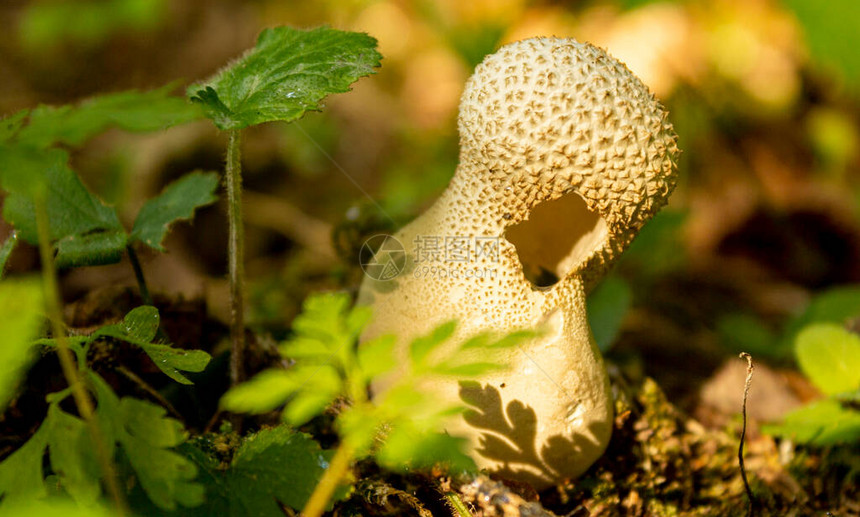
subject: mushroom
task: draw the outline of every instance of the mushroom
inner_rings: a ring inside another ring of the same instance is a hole
[[[471,383],[435,378],[424,386],[441,405],[466,402],[471,410],[446,422],[447,432],[468,438],[472,455],[480,467],[542,488],[582,473],[604,452],[611,435],[613,410],[607,374],[586,319],[586,293],[615,261],[645,223],[665,204],[675,184],[676,136],[663,107],[629,69],[597,47],[571,39],[535,38],[509,44],[484,59],[466,85],[459,111],[460,161],[450,185],[432,207],[393,236],[404,248],[407,259],[402,272],[393,279],[364,278],[357,303],[373,305],[375,317],[362,336],[362,342],[388,332],[399,336],[397,353],[405,357],[408,342],[447,320],[458,319],[457,340],[482,332],[544,327],[544,333],[511,350],[505,358],[510,368]],[[377,396],[392,381],[383,379],[371,386]]]

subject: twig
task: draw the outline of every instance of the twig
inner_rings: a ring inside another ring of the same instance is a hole
[[[46,303],[53,334],[57,344],[57,353],[62,370],[71,391],[80,416],[86,423],[108,492],[114,503],[116,514],[120,517],[130,514],[112,462],[112,457],[102,431],[96,418],[93,403],[79,376],[74,357],[67,341],[62,316],[61,302],[51,242],[49,217],[44,196],[37,196],[34,203],[35,208],[38,238]]]
[[[748,481],[744,464],[744,455],[743,455],[745,436],[747,424],[747,419],[746,406],[754,368],[751,355],[747,353],[743,352],[738,356],[747,361],[747,374],[744,387],[742,410],[742,417],[743,421],[738,453],[739,466],[743,483],[748,499],[748,510],[747,515],[752,517],[754,505],[754,497]]]

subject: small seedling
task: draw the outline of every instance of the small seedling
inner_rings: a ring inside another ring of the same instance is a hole
[[[376,39],[362,33],[346,32],[323,27],[306,31],[285,27],[264,30],[258,38],[256,46],[239,59],[204,83],[193,85],[188,89],[189,98],[203,107],[206,114],[218,128],[228,133],[227,157],[225,174],[228,200],[229,236],[228,248],[231,318],[231,384],[235,385],[243,380],[244,348],[244,244],[243,240],[241,158],[241,130],[250,126],[273,121],[291,122],[298,119],[310,110],[320,110],[322,99],[331,94],[348,91],[351,84],[363,76],[373,73],[374,67],[378,67],[381,56],[376,50]]]
[[[222,407],[232,411],[265,413],[283,406],[283,419],[292,425],[298,426],[319,415],[338,398],[349,399],[350,405],[338,414],[336,424],[341,443],[328,468],[305,506],[303,516],[320,516],[354,459],[372,455],[380,464],[395,470],[445,464],[453,471],[474,470],[474,461],[463,453],[464,439],[439,431],[445,418],[465,410],[461,404],[439,406],[418,388],[428,380],[442,376],[451,379],[466,380],[506,369],[499,356],[537,334],[531,331],[519,331],[503,336],[480,334],[450,347],[457,323],[445,322],[427,335],[416,338],[409,345],[405,363],[398,362],[394,354],[396,338],[390,334],[356,347],[359,335],[372,317],[369,307],[350,308],[350,298],[344,293],[312,295],[305,301],[302,312],[293,322],[294,336],[281,346],[281,354],[297,362],[288,370],[271,369],[232,389],[222,398]],[[390,376],[395,370],[399,378],[383,396],[372,402],[367,399],[367,389],[370,383]]]

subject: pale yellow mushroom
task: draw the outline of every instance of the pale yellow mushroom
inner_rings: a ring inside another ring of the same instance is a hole
[[[536,38],[509,44],[484,59],[466,85],[459,111],[460,163],[448,188],[430,209],[393,236],[405,247],[408,260],[403,272],[391,280],[364,279],[358,303],[373,305],[375,318],[361,339],[392,333],[398,336],[402,357],[410,340],[453,318],[459,320],[457,340],[488,329],[501,332],[542,326],[547,332],[508,353],[509,370],[488,376],[479,383],[461,386],[456,380],[438,379],[421,386],[443,405],[467,401],[474,411],[452,418],[445,430],[470,439],[471,453],[480,467],[542,487],[581,474],[603,453],[611,436],[613,411],[606,372],[586,319],[585,294],[630,243],[645,222],[664,205],[675,184],[676,135],[661,104],[627,68],[599,48],[570,39]],[[373,385],[375,394],[382,393],[390,380]],[[533,283],[539,271],[551,281]]]

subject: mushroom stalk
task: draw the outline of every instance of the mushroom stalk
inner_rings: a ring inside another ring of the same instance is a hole
[[[468,82],[459,104],[460,163],[448,188],[428,211],[393,236],[406,248],[406,269],[392,280],[365,278],[359,294],[359,303],[372,305],[376,316],[361,340],[387,333],[397,334],[403,356],[408,342],[446,320],[459,319],[457,340],[484,331],[508,332],[525,327],[542,327],[544,332],[507,355],[508,370],[469,384],[439,378],[424,386],[440,404],[466,403],[471,410],[450,420],[445,430],[469,439],[472,455],[480,467],[542,488],[584,472],[604,451],[611,435],[613,411],[607,374],[586,320],[586,294],[630,243],[645,222],[665,203],[675,184],[676,136],[662,106],[626,67],[600,49],[571,39],[535,38],[510,44],[484,59]],[[385,379],[372,387],[376,395],[387,388]]]

